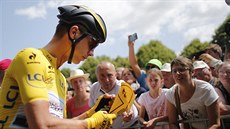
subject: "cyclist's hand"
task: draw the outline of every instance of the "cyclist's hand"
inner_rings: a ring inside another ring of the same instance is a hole
[[[101,95],[98,99],[94,106],[85,113],[89,116],[87,117],[90,117],[96,112],[100,110],[109,111],[110,108],[112,104],[113,99],[115,96],[107,94],[103,94],[105,95]]]
[[[88,124],[88,129],[93,129],[91,128],[100,129],[106,129],[110,128],[111,124],[113,123],[113,119],[117,118],[116,117],[116,115],[114,114],[105,114],[108,112],[104,111],[98,111],[89,118],[86,119],[86,120]]]

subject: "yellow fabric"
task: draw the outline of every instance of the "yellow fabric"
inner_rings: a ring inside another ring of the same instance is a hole
[[[125,82],[122,82],[119,91],[118,95],[116,95],[115,100],[114,100],[112,105],[109,111],[109,113],[113,113],[115,114],[130,110],[132,104],[135,98],[136,97],[134,92],[133,91],[133,90],[129,84]]]
[[[100,129],[109,129],[112,123],[113,123],[113,119],[117,118],[116,117],[116,115],[114,114],[105,114],[104,111],[98,111],[89,118],[86,119],[86,120],[88,124],[88,129],[93,129],[91,128]]]
[[[110,102],[111,98],[107,98],[106,95],[101,95],[98,99],[94,106],[86,112],[88,116],[89,117],[90,117],[96,112],[100,110],[106,111],[106,107],[110,106],[109,105],[109,100]],[[109,112],[109,109],[108,110]]]
[[[22,123],[26,123],[24,109],[24,104],[34,101],[38,100],[42,100],[49,101],[50,106],[49,110],[52,115],[62,118],[66,116],[65,112],[66,98],[65,94],[66,92],[66,82],[65,78],[60,71],[56,68],[56,64],[57,60],[53,57],[46,51],[42,49],[40,50],[32,48],[26,48],[18,53],[9,67],[5,75],[5,79],[2,84],[2,87],[0,97],[0,128],[8,128],[6,129],[24,127],[27,125]]]

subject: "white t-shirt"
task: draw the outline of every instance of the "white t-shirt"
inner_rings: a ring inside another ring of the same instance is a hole
[[[163,116],[167,116],[167,100],[165,95],[168,90],[169,89],[162,88],[160,96],[159,96],[156,98],[152,98],[150,95],[149,91],[142,94],[140,96],[138,100],[138,103],[143,106],[144,106],[149,117],[149,120],[154,119],[152,118]],[[157,128],[155,129],[159,128],[162,129],[163,127],[163,129],[167,128],[167,129],[170,127],[166,126],[162,127],[163,126],[157,126],[153,129]]]
[[[132,121],[126,122],[125,121],[124,123],[123,118],[121,114],[118,114],[117,118],[113,121],[112,128],[112,129],[116,129],[127,128],[131,126],[132,124],[138,120],[138,113],[137,109],[134,105],[134,104],[132,105],[130,110],[134,111],[133,112],[133,116],[131,120]],[[98,83],[100,82],[95,82],[92,86],[90,91],[90,95],[89,106],[92,107],[96,102],[98,98],[102,95],[104,94],[100,91],[101,87],[102,86]],[[114,88],[109,92],[107,93],[110,94],[116,94],[114,95],[118,94],[119,90],[121,86],[121,82],[125,82],[122,80],[116,80],[116,86],[114,86]]]
[[[196,119],[206,119],[208,118],[206,108],[216,101],[217,101],[218,97],[219,97],[212,85],[207,82],[201,80],[197,80],[195,79],[194,81],[196,86],[195,91],[193,95],[187,102],[183,103],[181,103],[181,108],[183,116],[189,120]],[[171,103],[176,107],[175,101],[175,97],[174,96],[176,84],[174,86],[170,88],[166,95],[167,100]],[[202,129],[206,128],[206,126],[204,122],[200,123],[193,123],[192,126],[198,129]],[[179,86],[178,89],[180,88]],[[180,97],[180,94],[179,95]]]

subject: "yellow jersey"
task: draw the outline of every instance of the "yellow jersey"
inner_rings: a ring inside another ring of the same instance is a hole
[[[56,65],[57,59],[48,53],[46,50],[42,49],[26,48],[19,52],[13,60],[6,72],[4,79],[2,83],[2,87],[0,90],[0,129],[23,128],[28,128],[27,122],[24,110],[24,104],[31,102],[38,100],[44,100],[49,102],[49,112],[54,116],[61,118],[66,118],[66,80],[62,73],[58,70]]]

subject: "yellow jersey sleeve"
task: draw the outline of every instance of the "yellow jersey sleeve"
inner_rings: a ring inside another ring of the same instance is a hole
[[[46,60],[42,55],[41,51],[39,51],[35,49],[28,49],[21,51],[15,58],[11,68],[12,75],[15,80],[18,84],[22,101],[24,104],[31,101],[38,99],[47,100],[48,102],[48,92],[46,87],[45,80],[44,80],[47,73],[48,66]]]
[[[49,104],[49,113],[56,117],[62,118],[66,117],[66,111],[65,107],[66,103],[66,82],[65,78],[60,71],[56,66],[57,59],[51,55],[43,49],[40,50],[32,48],[26,48],[18,53],[8,68],[5,75],[4,80],[2,83],[2,87],[0,91],[0,128],[5,128],[9,129],[14,128],[27,128],[26,119],[24,109],[24,105],[27,103],[38,100],[46,100]]]

